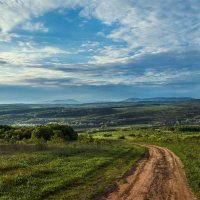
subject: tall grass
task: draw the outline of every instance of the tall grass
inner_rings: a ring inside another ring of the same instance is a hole
[[[1,146],[0,157],[0,199],[5,200],[22,200],[57,199],[65,199],[69,200],[84,199],[92,199],[97,195],[104,192],[105,188],[113,186],[114,179],[121,177],[134,163],[136,161],[144,156],[145,152],[143,148],[115,141],[93,143],[77,142],[69,143],[60,147],[57,145],[45,146],[45,149],[40,149],[36,146],[23,145]]]

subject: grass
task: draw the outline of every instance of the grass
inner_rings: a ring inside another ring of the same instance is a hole
[[[29,145],[0,145],[0,200],[18,200],[62,199],[72,200],[81,199],[91,199],[106,192],[106,187],[111,189],[115,187],[114,183],[116,179],[121,178],[131,167],[136,161],[144,157],[146,150],[143,148],[130,143],[140,143],[155,144],[160,146],[164,146],[170,149],[180,157],[184,165],[189,184],[196,195],[200,199],[200,132],[179,132],[169,129],[154,129],[146,127],[141,128],[137,127],[130,127],[107,132],[98,132],[84,140],[84,134],[80,134],[79,138],[83,137],[81,141],[73,142],[60,146],[50,144],[46,146],[38,145],[39,146]]]
[[[125,172],[127,172],[135,162],[143,157],[146,151],[144,148],[131,145],[124,142],[112,141],[108,142],[104,141],[97,144],[93,143],[88,144],[76,142],[65,145],[61,147],[55,146],[48,146],[45,148],[37,148],[34,146],[27,145],[21,146],[20,145],[0,146],[1,149],[0,154],[0,200],[22,200],[57,199],[65,199],[69,200],[84,199],[92,199],[97,195],[104,193],[106,188],[112,188],[115,179],[123,176]]]

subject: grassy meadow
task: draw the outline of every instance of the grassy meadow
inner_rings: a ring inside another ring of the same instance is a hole
[[[3,135],[7,142],[0,145],[0,200],[28,200],[57,199],[78,200],[93,199],[114,189],[116,180],[125,181],[124,176],[138,160],[142,159],[147,153],[147,149],[135,144],[153,144],[166,147],[170,149],[179,156],[184,165],[188,181],[197,198],[200,199],[200,131],[198,126],[192,126],[162,127],[138,126],[118,128],[99,132],[89,130],[86,132],[79,133],[78,140],[69,141],[67,136],[66,141],[55,139],[54,135],[58,133],[54,125],[49,127],[54,129],[49,132],[51,139],[46,141],[42,137],[42,141],[38,143],[33,143],[32,135],[30,139],[16,140],[18,142],[13,144],[13,134],[17,134],[17,139],[19,135],[24,134],[25,128],[20,129],[17,127],[11,131],[9,130],[10,137],[8,138]],[[35,134],[35,129],[29,127],[28,130]],[[67,134],[66,129],[63,133]],[[58,135],[62,136],[61,131]]]
[[[95,140],[93,142],[91,137],[89,141],[81,141],[71,142],[60,146],[58,145],[0,145],[0,200],[21,200],[58,199],[65,199],[69,200],[84,199],[92,199],[97,196],[106,192],[105,189],[108,188],[112,189],[114,186],[114,180],[123,176],[137,160],[141,159],[147,151],[143,148],[126,143],[117,141]]]

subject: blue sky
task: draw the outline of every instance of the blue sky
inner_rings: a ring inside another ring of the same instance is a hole
[[[169,97],[173,96],[180,97],[193,97],[200,98],[200,0],[156,0],[152,1],[146,0],[56,0],[0,0],[0,103],[27,102],[40,102],[57,99],[74,99],[84,102],[92,101],[119,100],[131,97]]]

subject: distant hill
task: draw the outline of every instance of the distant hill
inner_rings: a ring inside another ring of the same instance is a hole
[[[80,102],[76,100],[72,99],[67,99],[65,100],[54,100],[45,102],[45,103],[50,104],[80,104]]]
[[[122,101],[123,102],[138,102],[144,100],[140,98],[129,98]]]
[[[151,102],[178,102],[194,100],[193,98],[187,97],[157,97],[153,98],[129,98],[122,101],[117,102],[105,101],[97,101],[89,103],[84,103],[85,104],[97,104],[102,105],[107,104],[111,105],[109,104],[127,103]],[[83,104],[83,103],[78,101],[73,99],[68,99],[64,100],[55,100],[43,102],[46,104],[55,104],[59,105],[70,104]]]
[[[123,101],[121,102],[141,102],[146,101],[144,102],[150,101],[154,101],[163,102],[167,101],[168,102],[173,102],[186,101],[193,100],[193,98],[187,97],[158,97],[154,98],[130,98],[126,99]]]

